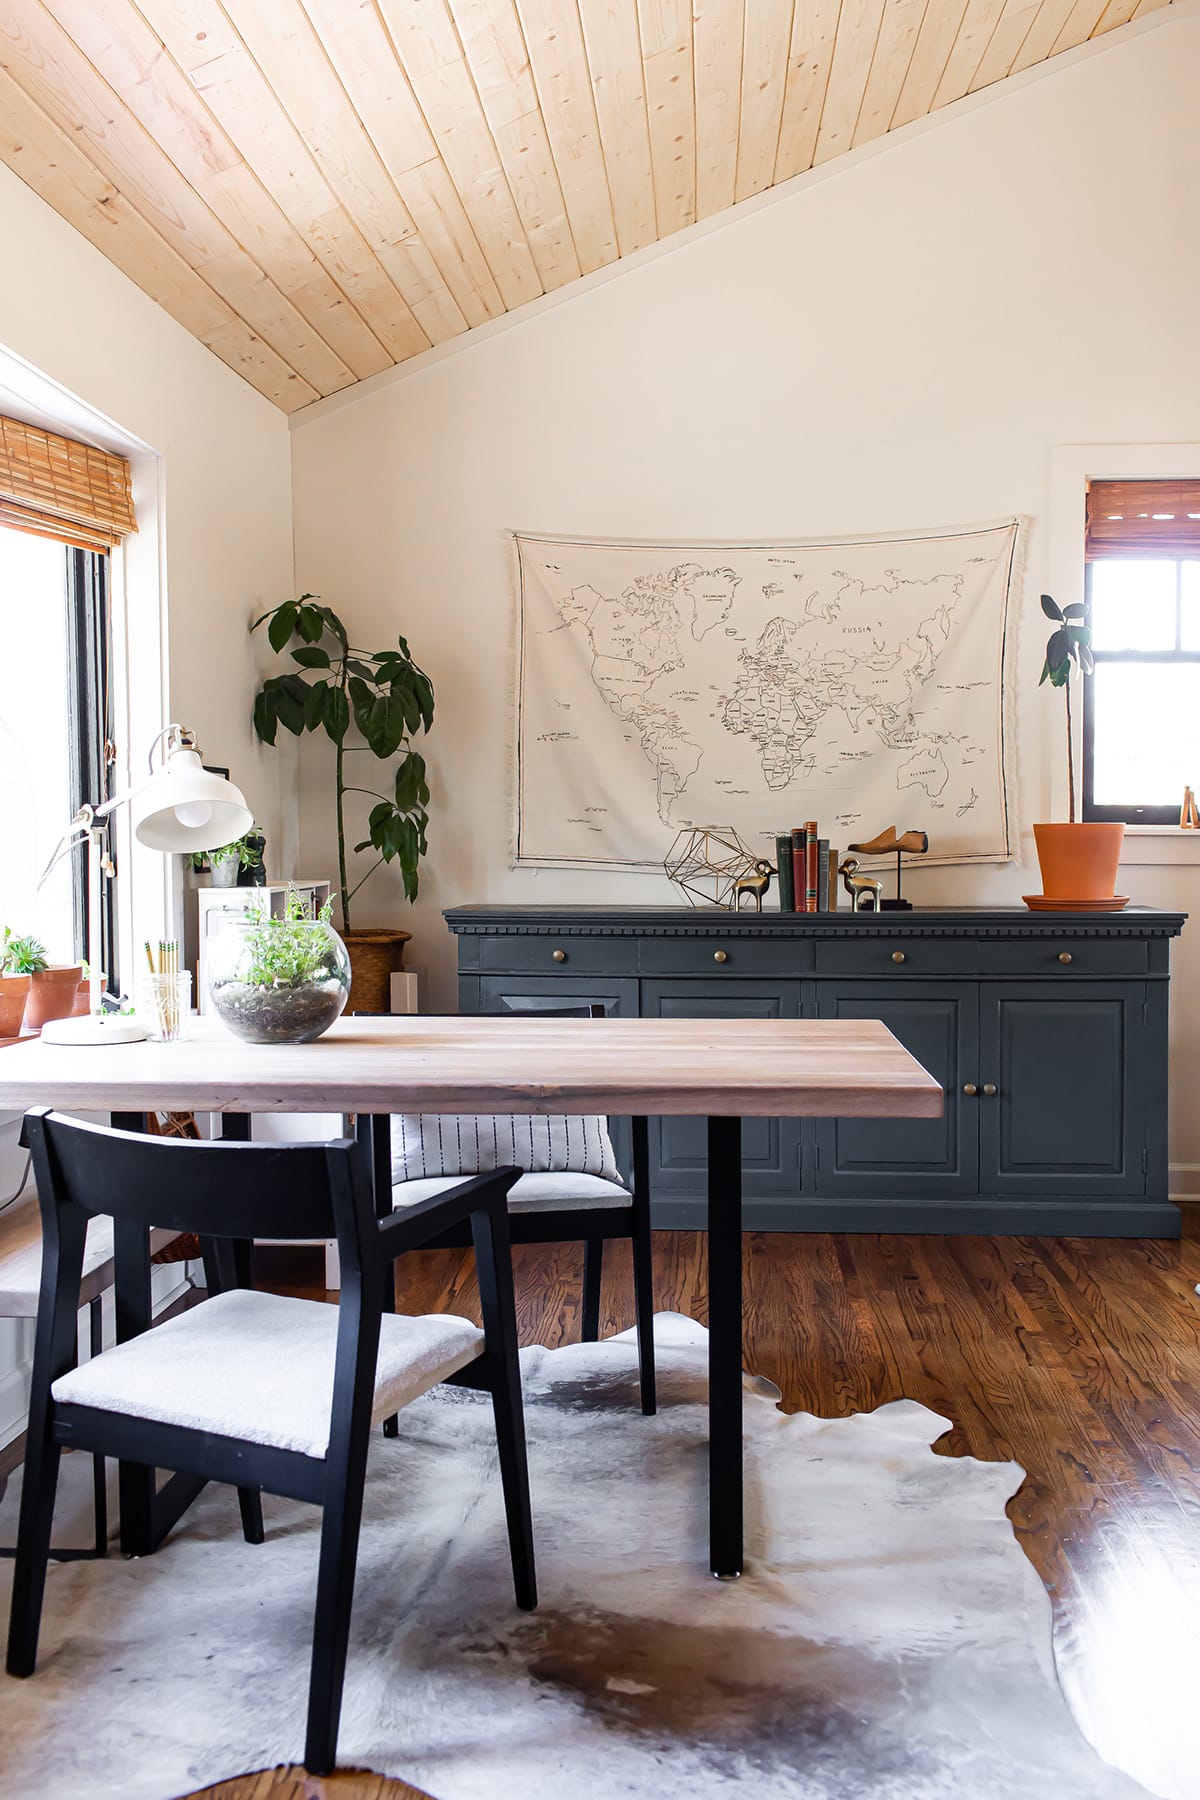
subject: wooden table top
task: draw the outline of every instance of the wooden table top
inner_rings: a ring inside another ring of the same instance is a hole
[[[52,1045],[33,1038],[0,1051],[0,1110],[40,1105],[95,1111],[189,1110],[223,1112],[309,1111],[515,1113],[599,1112],[624,1115],[828,1116],[939,1117],[943,1110],[942,1088],[879,1021],[587,1019],[420,1015],[340,1019],[325,1036],[307,1045],[256,1046],[239,1041],[213,1018],[192,1018],[181,1041],[93,1047]]]

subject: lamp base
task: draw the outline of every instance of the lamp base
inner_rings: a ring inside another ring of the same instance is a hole
[[[46,1022],[41,1031],[42,1041],[57,1045],[72,1045],[84,1046],[143,1042],[148,1036],[146,1029],[134,1018],[113,1012],[71,1017]]]

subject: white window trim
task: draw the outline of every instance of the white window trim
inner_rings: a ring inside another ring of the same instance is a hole
[[[1183,442],[1171,444],[1102,444],[1061,446],[1052,451],[1048,555],[1050,590],[1061,606],[1084,601],[1083,533],[1087,481],[1094,479],[1141,479],[1200,478],[1200,443]],[[1131,866],[1167,866],[1200,864],[1200,831],[1184,830],[1172,825],[1126,826],[1122,863]],[[1066,819],[1068,805],[1066,776],[1061,757],[1053,759],[1049,774],[1053,818]],[[1078,707],[1075,718],[1077,766],[1082,767],[1082,709]]]

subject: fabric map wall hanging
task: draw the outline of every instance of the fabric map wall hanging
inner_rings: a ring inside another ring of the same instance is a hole
[[[928,534],[777,544],[645,544],[514,534],[517,568],[516,861],[523,865],[658,868],[677,831],[689,826],[730,825],[756,850],[773,855],[775,835],[811,817],[839,847],[893,824],[929,831],[932,862],[998,862],[1011,858],[1005,743],[1005,651],[1009,601],[1019,568],[1020,521],[1012,519],[993,525]]]

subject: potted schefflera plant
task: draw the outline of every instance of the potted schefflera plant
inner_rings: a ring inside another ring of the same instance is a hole
[[[274,745],[279,725],[295,735],[322,731],[333,746],[340,923],[353,966],[352,1010],[388,1012],[390,974],[400,968],[409,933],[397,927],[353,928],[352,903],[367,880],[385,863],[398,866],[406,899],[412,903],[418,892],[418,865],[427,848],[428,786],[424,758],[412,746],[413,737],[430,729],[434,708],[433,684],[412,657],[406,639],[399,635],[396,648],[369,652],[354,647],[340,617],[311,593],[264,613],[250,629],[266,625],[269,642],[277,654],[289,650],[294,669],[264,681],[255,699],[253,718],[257,736]],[[372,800],[366,819],[366,836],[352,846],[355,855],[366,852],[373,858],[365,873],[351,881],[347,850],[347,796],[353,796],[355,807]],[[360,758],[370,758],[387,767],[356,778]]]
[[[282,915],[272,915],[265,906],[248,910],[244,918],[228,918],[214,939],[209,956],[208,993],[217,1014],[230,1030],[248,1042],[267,1044],[312,1041],[329,1028],[344,1010],[350,990],[350,965],[345,946],[330,924],[331,907],[327,904],[316,917],[297,894],[290,891]]]
[[[1078,602],[1061,609],[1049,594],[1041,594],[1041,610],[1056,626],[1048,640],[1039,685],[1047,683],[1064,694],[1067,762],[1069,818],[1067,823],[1040,823],[1033,826],[1043,884],[1042,896],[1029,897],[1030,903],[1051,902],[1061,907],[1112,909],[1124,833],[1123,822],[1078,820],[1074,725],[1071,698],[1074,677],[1092,672],[1091,631],[1083,622],[1086,608]]]

